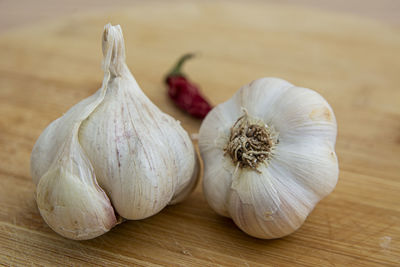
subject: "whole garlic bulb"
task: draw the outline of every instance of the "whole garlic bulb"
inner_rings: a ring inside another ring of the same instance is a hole
[[[267,239],[283,237],[298,229],[317,203],[334,189],[338,178],[338,162],[334,149],[337,132],[337,126],[333,111],[324,98],[312,90],[295,86],[284,80],[275,78],[262,78],[242,87],[232,98],[214,108],[207,116],[201,126],[199,136],[199,146],[204,165],[203,191],[210,206],[220,215],[231,217],[242,230],[252,236]]]
[[[105,74],[102,86],[97,92],[74,106],[64,115],[50,124],[40,136],[32,151],[31,160],[31,170],[33,181],[37,184],[36,195],[37,202],[41,215],[52,229],[63,236],[74,239],[89,239],[105,233],[117,223],[117,214],[126,219],[142,219],[156,214],[167,205],[176,203],[184,199],[192,190],[196,184],[198,173],[198,161],[193,145],[187,133],[176,120],[159,110],[143,93],[125,63],[125,48],[121,28],[107,24],[103,34],[103,66]]]

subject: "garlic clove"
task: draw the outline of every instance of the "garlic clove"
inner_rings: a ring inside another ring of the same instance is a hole
[[[275,108],[279,105],[279,101],[290,88],[294,87],[294,85],[282,79],[276,78],[261,78],[253,81],[249,84],[244,86],[234,95],[232,100],[236,105],[236,110],[240,110],[245,109],[252,117],[262,119],[265,121],[271,121],[273,117],[278,115]],[[240,114],[236,114],[233,120],[234,123],[244,112],[240,112]]]
[[[52,122],[42,133],[35,144],[31,154],[31,175],[34,182],[37,185],[40,179],[49,169],[60,148],[71,133],[73,124],[79,121],[79,118],[86,113],[87,113],[90,108],[97,100],[100,96],[100,90],[97,93],[83,100],[70,109],[61,117]]]
[[[281,200],[278,192],[276,182],[266,167],[263,166],[258,168],[259,172],[251,171],[244,169],[238,169],[234,175],[231,187],[231,191],[236,191],[242,204],[253,206],[257,216],[268,220],[280,207]]]
[[[168,204],[171,205],[177,204],[181,202],[185,199],[193,192],[197,185],[199,180],[199,174],[200,165],[199,160],[196,153],[193,155],[195,162],[195,166],[191,176],[182,175],[179,177],[190,177],[190,179],[183,179],[185,180],[179,182],[178,187],[176,188],[174,196]],[[184,159],[182,160],[186,160],[188,159]]]
[[[298,189],[298,201],[304,201],[311,208],[322,198],[331,193],[336,184],[339,171],[337,158],[333,148],[329,143],[321,141],[320,143],[314,140],[308,140],[308,142],[298,144],[282,142],[276,148],[276,152],[275,160],[270,164],[271,168],[271,173],[276,177],[287,177],[288,184],[292,183],[292,187]]]
[[[280,192],[280,204],[278,209],[271,214],[268,210],[264,213],[264,216],[259,216],[260,211],[256,210],[260,206],[243,203],[237,191],[232,192],[229,199],[229,208],[232,219],[241,230],[254,237],[266,239],[271,239],[285,236],[295,231],[302,225],[308,213],[303,206],[294,206],[289,204],[296,200],[291,197],[290,191],[282,191],[287,188],[277,188]]]
[[[203,192],[205,196],[208,203],[214,211],[223,216],[229,217],[228,208],[227,204],[231,186],[232,180],[233,170],[229,167],[231,163],[227,161],[222,152],[222,150],[209,148],[203,153],[207,153],[207,157],[213,160],[204,164],[203,187]]]
[[[89,162],[76,139],[73,137],[63,145],[53,163],[48,170],[40,179],[36,189],[36,199],[40,213],[48,225],[56,232],[65,237],[78,240],[94,238],[110,230],[117,222],[114,211],[108,198],[104,192],[98,185],[92,168]]]
[[[104,51],[113,50],[107,68],[112,73],[106,86],[107,91],[102,102],[90,116],[83,122],[79,132],[79,139],[93,166],[99,183],[109,196],[118,214],[127,219],[142,219],[156,214],[167,205],[178,201],[174,197],[187,187],[194,186],[197,179],[197,160],[193,145],[186,131],[181,127],[179,122],[161,111],[144,94],[129,70],[125,62],[125,50],[122,32],[119,26],[107,25],[104,32],[103,45]]]
[[[295,143],[302,142],[303,138],[311,138],[321,140],[325,140],[334,144],[336,140],[337,126],[335,117],[331,107],[321,95],[314,91],[306,88],[296,87],[292,87],[284,92],[281,97],[277,102],[275,106],[275,116],[271,118],[271,122],[277,130],[282,140],[290,141]]]

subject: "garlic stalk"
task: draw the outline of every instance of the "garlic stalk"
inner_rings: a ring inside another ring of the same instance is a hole
[[[290,234],[299,228],[317,203],[334,189],[338,178],[338,163],[334,148],[336,140],[337,126],[333,111],[324,98],[312,90],[295,86],[286,81],[275,78],[263,78],[244,86],[230,99],[214,108],[207,116],[201,126],[199,134],[199,146],[204,165],[203,191],[210,206],[220,215],[231,217],[242,230],[252,236],[266,239],[277,238]]]
[[[143,93],[125,63],[125,48],[121,28],[109,24],[105,26],[102,40],[104,58],[103,62],[104,76],[102,87],[94,94],[74,106],[64,115],[50,124],[41,135],[34,147],[31,157],[31,170],[33,181],[37,184],[36,197],[40,213],[52,229],[63,236],[74,239],[90,239],[105,233],[117,223],[117,214],[126,219],[142,219],[156,214],[167,205],[178,203],[188,196],[195,186],[198,177],[198,163],[194,148],[187,133],[176,120],[159,110]]]

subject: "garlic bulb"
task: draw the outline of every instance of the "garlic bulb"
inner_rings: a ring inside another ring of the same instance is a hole
[[[317,202],[330,193],[336,185],[338,177],[338,163],[334,149],[337,131],[336,121],[331,107],[319,94],[312,90],[295,86],[286,81],[275,78],[263,78],[244,86],[230,99],[214,108],[207,116],[201,126],[199,136],[199,146],[204,165],[203,191],[210,206],[220,215],[231,217],[242,230],[252,236],[265,239],[277,238],[290,234],[300,227]]]
[[[117,214],[126,219],[142,219],[156,214],[167,205],[182,201],[192,190],[196,184],[198,173],[197,157],[192,143],[187,133],[176,120],[159,110],[142,92],[125,63],[125,48],[121,28],[107,24],[103,34],[103,66],[105,74],[102,86],[97,92],[74,106],[64,115],[50,124],[40,136],[32,151],[31,160],[31,170],[33,181],[37,184],[36,195],[37,202],[41,215],[53,230],[66,237],[74,239],[90,239],[105,233],[117,223]]]

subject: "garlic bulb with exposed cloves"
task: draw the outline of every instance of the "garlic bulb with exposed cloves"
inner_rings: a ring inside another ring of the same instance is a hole
[[[300,227],[317,202],[330,193],[336,185],[338,177],[338,164],[334,148],[336,140],[337,128],[336,121],[331,107],[319,94],[312,90],[295,86],[286,81],[275,78],[262,78],[243,87],[230,99],[214,108],[207,116],[201,126],[199,136],[199,146],[204,165],[203,191],[210,206],[221,215],[229,217],[245,232],[255,237],[268,239],[281,237],[290,234]]]
[[[142,92],[125,63],[125,48],[121,28],[107,24],[103,36],[103,66],[105,74],[102,86],[97,92],[74,106],[64,115],[50,124],[41,135],[34,147],[31,157],[31,171],[33,180],[37,184],[36,195],[37,203],[41,214],[50,227],[63,236],[74,239],[89,239],[105,233],[117,223],[117,214],[126,219],[142,219],[156,214],[167,205],[176,203],[184,199],[196,185],[198,169],[197,157],[192,143],[187,133],[176,120],[159,110]]]

